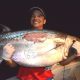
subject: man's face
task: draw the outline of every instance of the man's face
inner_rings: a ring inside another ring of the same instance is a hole
[[[45,18],[39,10],[35,10],[32,14],[31,19],[31,24],[33,28],[38,28],[36,29],[43,28],[43,26],[46,22],[46,19]]]

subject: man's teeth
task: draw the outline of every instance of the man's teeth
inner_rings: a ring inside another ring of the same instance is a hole
[[[33,23],[37,23],[39,22],[35,22]]]

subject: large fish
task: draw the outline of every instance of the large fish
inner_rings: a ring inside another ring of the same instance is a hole
[[[1,58],[5,59],[5,54],[6,52],[3,48],[7,43],[12,44],[15,48],[16,49],[12,57],[12,60],[21,65],[26,66],[32,66],[39,67],[46,66],[48,66],[40,63],[36,63],[38,62],[34,60],[36,60],[35,58],[38,56],[43,55],[51,51],[53,52],[51,53],[54,53],[56,48],[59,46],[64,44],[67,36],[67,34],[59,33],[61,32],[52,31],[44,30],[40,31],[34,30],[35,31],[31,30],[32,31],[28,30],[30,31],[22,31],[12,32],[5,34],[1,34],[0,37],[0,54]]]

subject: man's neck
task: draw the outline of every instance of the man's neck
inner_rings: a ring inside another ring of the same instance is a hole
[[[43,27],[35,27],[37,28],[33,28],[31,29],[38,30],[43,30]]]

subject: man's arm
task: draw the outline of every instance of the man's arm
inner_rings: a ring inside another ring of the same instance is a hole
[[[15,49],[12,45],[8,43],[8,44],[5,45],[3,49],[3,53],[2,57],[10,67],[15,67],[17,65],[11,58],[15,50]]]
[[[11,67],[16,67],[18,65],[11,59],[7,60],[5,60],[7,64]]]

